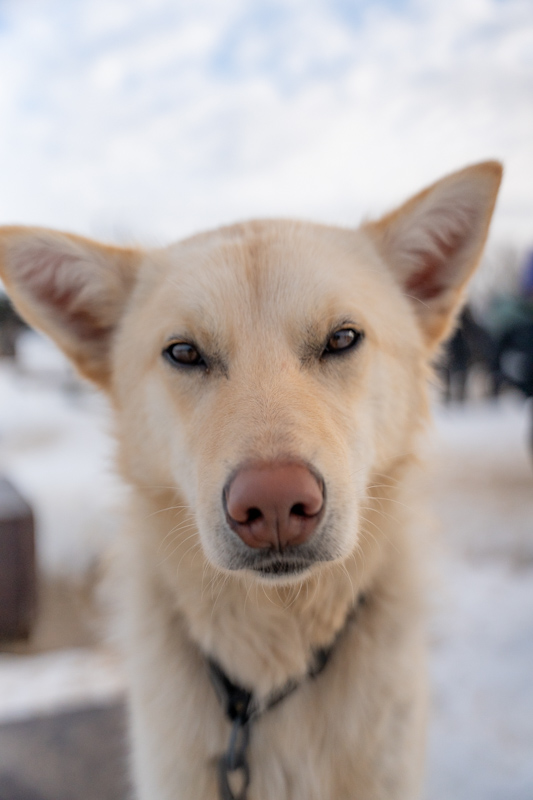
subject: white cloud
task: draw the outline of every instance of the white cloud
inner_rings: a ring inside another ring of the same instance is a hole
[[[358,18],[349,23],[336,2],[295,0],[285,4],[247,0],[193,0],[176,4],[169,0],[77,0],[43,0],[4,5],[4,25],[0,19],[0,219],[68,228],[91,235],[115,236],[129,231],[133,237],[164,241],[214,223],[258,215],[296,215],[348,223],[367,211],[378,212],[447,171],[489,156],[505,160],[507,173],[495,226],[496,235],[533,241],[533,11],[529,0],[419,0],[405,4],[359,4]]]

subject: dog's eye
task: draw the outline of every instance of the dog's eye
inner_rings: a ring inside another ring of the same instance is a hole
[[[198,350],[191,344],[184,342],[178,342],[170,345],[163,351],[163,355],[173,364],[177,364],[187,366],[205,366],[205,362]]]
[[[363,332],[350,328],[343,328],[334,332],[329,339],[324,350],[324,355],[326,355],[342,353],[355,347],[363,340]]]

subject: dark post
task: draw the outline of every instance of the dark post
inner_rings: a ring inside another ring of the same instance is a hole
[[[31,509],[11,483],[0,477],[0,640],[27,638],[30,633],[36,610],[36,580],[34,523]]]

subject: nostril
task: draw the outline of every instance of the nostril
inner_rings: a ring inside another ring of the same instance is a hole
[[[246,524],[249,524],[259,519],[264,516],[263,515],[259,508],[252,507],[247,510]]]
[[[298,516],[299,517],[304,517],[308,516],[305,507],[303,503],[297,503],[292,506],[290,510],[290,515]]]

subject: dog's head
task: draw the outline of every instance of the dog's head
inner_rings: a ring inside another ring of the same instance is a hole
[[[414,439],[426,414],[427,365],[450,329],[466,283],[480,258],[501,177],[501,166],[489,161],[446,177],[382,219],[354,231],[286,221],[251,222],[200,235],[165,249],[146,251],[108,247],[77,237],[38,229],[3,228],[0,235],[0,263],[5,284],[23,316],[59,343],[81,372],[108,391],[116,408],[122,466],[128,478],[143,491],[172,486],[193,514],[206,557],[214,566],[227,570],[251,570],[264,579],[292,580],[325,562],[343,559],[355,550],[368,484],[413,452]]]

